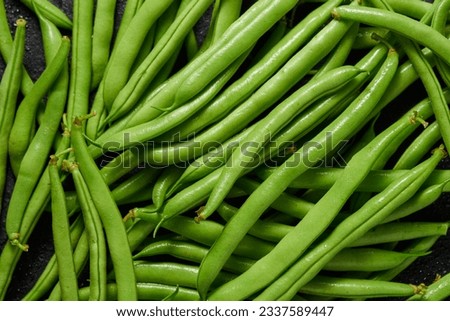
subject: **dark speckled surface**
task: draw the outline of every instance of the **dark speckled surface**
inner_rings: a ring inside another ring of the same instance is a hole
[[[30,246],[33,250],[23,255],[15,274],[6,299],[11,300],[19,300],[27,291],[45,266],[46,261],[52,253],[50,222],[48,215],[44,214],[29,242]],[[409,268],[396,279],[399,281],[416,284],[424,282],[428,284],[434,280],[436,274],[444,274],[450,271],[450,236],[440,238],[430,255],[420,258]],[[18,17],[23,17],[28,21],[25,60],[25,66],[33,79],[37,79],[44,67],[44,61],[38,25],[31,12],[17,0],[4,0],[11,28]],[[450,221],[450,194],[446,194],[433,205],[416,215],[417,220],[422,219],[440,221]],[[52,0],[53,3],[63,9],[71,17],[71,1],[59,0]],[[5,214],[3,210],[1,217],[0,232],[0,249],[6,241],[4,226]],[[15,180],[10,174],[4,200],[3,209],[7,207],[8,198]],[[207,24],[199,24],[197,31],[199,35],[204,34],[204,29]],[[122,11],[124,0],[118,0],[118,15]],[[0,57],[0,76],[4,70],[4,63]],[[447,158],[442,164],[442,167],[449,167],[450,162]],[[410,94],[400,99],[412,98]]]

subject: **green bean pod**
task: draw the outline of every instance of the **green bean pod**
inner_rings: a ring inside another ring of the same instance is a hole
[[[92,63],[92,36],[94,13],[94,0],[73,0],[73,18],[72,45],[70,70],[71,78],[67,107],[67,118],[69,122],[68,126],[71,127],[74,118],[88,113],[89,99],[91,85]]]
[[[31,10],[35,10],[37,16],[42,15],[42,17],[50,21],[58,27],[69,30],[73,28],[72,22],[65,13],[51,2],[44,0],[19,0],[24,4]]]
[[[395,282],[367,280],[323,276],[322,276],[317,276],[299,290],[300,294],[309,294],[323,296],[330,296],[338,298],[352,299],[363,298],[377,298],[400,297],[408,297],[420,291],[420,287],[402,283]]]
[[[111,195],[111,192],[93,159],[89,155],[82,131],[82,119],[76,118],[72,127],[72,143],[76,159],[79,164],[80,171],[87,185],[95,206],[99,213],[102,223],[104,227],[111,257],[116,274],[116,278],[119,288],[119,300],[134,300],[137,298],[134,273],[132,266],[132,259],[125,228],[122,222],[122,218],[119,210]]]
[[[196,285],[196,277],[198,273],[198,266],[174,262],[150,262],[138,260],[134,262],[134,267],[137,283],[154,283],[170,285],[177,285],[184,287],[195,289]],[[227,272],[221,272],[217,281],[215,284],[216,287],[229,281],[234,278],[234,274]]]
[[[165,1],[151,2],[146,1],[136,12],[123,35],[121,41],[115,45],[107,66],[105,71],[103,92],[104,100],[106,107],[113,113],[110,109],[117,95],[127,82],[131,69],[144,39],[151,27],[155,24],[157,20],[171,4],[174,0],[163,0]]]
[[[365,89],[342,114],[312,139],[316,146],[322,146],[322,148],[307,149],[303,147],[297,151],[286,161],[276,169],[272,175],[261,184],[257,190],[250,195],[233,218],[227,225],[221,236],[211,249],[200,267],[198,286],[200,295],[205,298],[210,283],[233,247],[236,242],[242,237],[271,203],[288,187],[290,182],[313,165],[310,160],[320,161],[326,154],[326,138],[332,133],[334,139],[340,140],[351,136],[356,127],[362,126],[360,121],[357,126],[353,119],[369,121],[365,117],[371,113],[377,101],[383,94],[395,73],[398,63],[398,54],[394,51],[390,50],[386,60],[378,73]],[[311,235],[310,243],[321,233],[322,228],[317,225],[316,214],[321,218],[321,222],[325,223],[332,220],[337,213],[329,212],[331,216],[329,220],[322,219],[324,212],[320,211],[313,215],[309,215],[314,208],[319,209],[317,204],[289,235],[293,236],[302,234],[301,241],[291,240],[286,236],[279,244],[284,243],[287,247],[296,243],[296,249],[290,249],[287,254],[291,255],[305,250],[308,246],[304,235]],[[237,278],[249,275],[248,282],[241,282],[239,286],[246,287],[241,292],[251,293],[276,278],[277,273],[271,272],[262,275],[258,273],[258,282],[254,282],[254,275],[260,268],[253,268],[259,265],[263,265],[265,260],[275,259],[275,255],[268,255],[265,259],[259,260],[251,269]],[[353,185],[346,182],[343,186],[344,190],[356,188],[357,183]],[[284,251],[281,259],[277,254],[276,261],[290,260]],[[351,171],[352,175],[367,173],[370,167],[362,172],[357,171]],[[277,266],[282,271],[282,263]],[[336,188],[336,192],[340,193],[340,188]],[[364,174],[357,181],[362,181]],[[336,206],[334,198],[332,202]],[[338,211],[338,207],[333,208]]]
[[[341,251],[323,267],[323,270],[332,271],[365,271],[367,272],[380,271],[394,268],[409,258],[422,256],[428,254],[424,252],[416,253],[399,252],[374,248],[346,248]]]
[[[91,61],[92,65],[91,84],[91,89],[97,88],[102,78],[109,58],[114,29],[114,20],[116,5],[116,0],[97,0],[96,5],[92,34],[92,57]]]
[[[419,238],[437,235],[441,236],[446,234],[449,226],[445,223],[431,222],[391,222],[375,227],[369,231],[363,236],[351,243],[351,247],[356,247],[379,244],[383,243],[394,242]]]
[[[204,256],[205,256],[209,248],[190,242],[171,240],[161,240],[163,241],[153,242],[146,246],[135,255],[132,257],[135,259],[139,259],[146,258],[158,255],[170,255],[176,258],[197,263],[200,263]],[[224,266],[224,270],[230,272],[239,274],[248,269],[254,262],[254,260],[239,256],[232,255]]]
[[[56,283],[58,279],[58,267],[55,254],[53,254],[46,266],[44,270],[41,274],[36,282],[30,290],[26,294],[22,299],[24,301],[35,301],[42,300],[45,294],[47,294]],[[84,224],[83,220],[80,215],[72,224],[70,228],[70,232],[71,248],[75,249],[84,231]]]
[[[78,164],[65,164],[66,169],[71,172],[79,201],[81,206],[87,234],[89,246],[89,265],[90,295],[90,300],[101,301],[106,299],[107,269],[107,262],[106,243],[101,220],[89,193],[89,190],[78,168]]]
[[[163,299],[177,291],[173,299],[179,301],[199,301],[199,296],[196,290],[191,289],[182,287],[161,284],[149,283],[136,283],[137,290],[138,300],[145,301],[159,301]],[[117,300],[117,284],[113,283],[107,284],[107,300],[113,301]],[[80,300],[88,300],[89,294],[89,288],[81,288],[79,294]]]
[[[72,251],[73,253],[70,237],[69,223],[65,201],[64,191],[59,174],[59,169],[57,165],[57,156],[51,156],[49,164],[49,172],[51,187],[52,211],[52,231],[53,237],[61,291],[61,297],[63,300],[78,301],[78,283],[74,265]]]
[[[52,60],[38,79],[30,92],[24,98],[18,107],[8,142],[9,156],[10,161],[13,172],[17,175],[19,171],[20,165],[25,154],[34,135],[35,122],[37,109],[40,102],[49,91],[51,87],[55,82],[66,64],[68,55],[70,48],[70,41],[68,37],[63,37],[58,51]]]
[[[335,8],[332,13],[335,19],[349,19],[369,25],[388,29],[400,34],[427,47],[448,64],[450,64],[450,58],[446,53],[450,51],[450,44],[447,38],[429,26],[397,13],[386,10],[359,6],[348,6],[346,5]]]
[[[184,38],[189,31],[207,9],[213,0],[197,0],[191,2],[184,8],[183,13],[177,16],[170,28],[161,39],[154,47],[152,51],[133,74],[125,85],[120,91],[112,104],[111,109],[114,113],[118,112],[123,113],[132,109],[141,98],[145,90],[160,69],[169,58],[171,53],[179,46],[180,40]],[[158,109],[161,106],[155,105]]]
[[[15,113],[16,105],[19,92],[22,75],[22,66],[25,44],[26,21],[21,19],[16,22],[17,27],[16,29],[14,42],[10,60],[6,67],[0,83],[0,106],[1,110],[0,115],[0,136],[2,141],[8,141]],[[1,149],[0,154],[0,200],[3,200],[3,195],[6,179],[8,156],[8,152],[7,143],[5,147]]]

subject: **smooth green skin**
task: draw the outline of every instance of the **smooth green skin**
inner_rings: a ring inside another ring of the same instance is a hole
[[[96,141],[96,145],[102,146],[103,150],[97,146],[91,145],[90,150],[91,155],[95,158],[99,157],[104,150],[113,151],[122,150],[136,145],[140,145],[162,134],[176,126],[188,120],[193,114],[204,106],[206,102],[218,93],[223,88],[245,60],[249,52],[247,52],[232,64],[228,69],[206,88],[204,92],[191,101],[173,111],[167,113],[155,119],[143,124],[132,127],[109,136],[106,134],[99,137]]]
[[[131,20],[127,28],[122,37],[121,41],[115,44],[113,51],[107,64],[106,70],[104,76],[104,82],[103,93],[105,106],[112,113],[116,112],[111,107],[115,98],[128,81],[133,64],[145,38],[150,29],[168,8],[172,4],[173,0],[164,0],[162,1],[145,1]],[[95,27],[94,34],[95,36]]]
[[[351,243],[351,247],[358,247],[396,241],[407,240],[431,236],[440,235],[440,236],[445,235],[448,229],[448,225],[446,223],[424,222],[393,222],[385,224],[376,227],[357,240]]]
[[[148,86],[162,67],[167,62],[171,55],[178,47],[180,43],[213,1],[214,0],[198,0],[191,1],[172,23],[171,27],[154,47],[151,52],[138,68],[130,77],[128,81],[118,94],[113,103],[110,109],[116,113],[123,114],[135,107],[135,106],[141,98]],[[159,104],[153,105],[160,110],[157,113],[159,116],[162,112]],[[165,88],[165,85],[160,86]]]
[[[355,40],[353,44],[353,49],[366,49],[371,48],[375,46],[380,43],[377,40],[372,37],[374,33],[375,33],[381,36],[381,37],[385,37],[388,32],[386,29],[370,27],[360,27],[358,31],[358,33]]]
[[[405,249],[403,249],[404,252],[414,254],[420,253],[424,253],[428,252],[440,237],[441,236],[432,236],[418,239],[411,241]],[[376,273],[370,276],[371,279],[376,280],[381,280],[390,281],[414,262],[418,258],[413,256],[409,258],[406,258],[402,263],[395,267],[391,269],[384,271]]]
[[[137,283],[155,283],[185,287],[195,289],[196,285],[196,279],[198,272],[198,266],[183,263],[171,262],[158,262],[136,261],[135,260],[134,267]],[[236,276],[228,272],[221,272],[220,276],[215,284],[216,287],[229,281]]]
[[[346,110],[312,139],[320,148],[301,148],[275,170],[269,178],[262,182],[258,189],[250,195],[233,218],[228,223],[221,236],[213,246],[200,267],[198,282],[198,289],[201,297],[205,298],[210,284],[235,245],[270,205],[289,185],[291,181],[311,167],[311,161],[319,161],[328,153],[324,148],[327,136],[331,133],[336,141],[349,138],[362,123],[368,121],[367,117],[372,111],[377,101],[383,94],[395,73],[398,63],[398,54],[394,51],[389,51],[387,58],[376,76]],[[261,260],[245,273],[238,277],[246,279],[239,286],[238,294],[253,293],[267,284],[273,281],[282,270],[298,257],[321,232],[334,217],[334,211],[327,212],[331,206],[334,210],[336,204],[342,200],[333,198],[330,203],[322,201],[325,211],[314,211],[314,215],[309,215],[314,208],[319,210],[322,205],[314,207],[294,230],[279,243],[281,250]],[[358,184],[354,184],[346,182],[343,187],[343,191],[355,189]],[[361,171],[361,177],[355,177],[355,182],[360,183],[370,169]],[[358,174],[360,168],[366,161],[361,164],[355,161],[359,168],[351,173]],[[270,273],[262,273],[260,272],[270,268]],[[324,217],[323,213],[330,214],[329,218]],[[322,227],[316,222],[323,222]],[[281,271],[275,272],[274,267]],[[272,264],[274,259],[277,264]]]
[[[97,301],[101,301],[106,299],[107,270],[107,255],[106,242],[102,224],[99,214],[90,195],[89,190],[76,164],[69,164],[69,169],[72,175],[75,187],[80,204],[87,234],[89,246],[89,262],[90,300]]]
[[[163,205],[166,199],[167,192],[173,184],[177,181],[181,174],[183,169],[176,167],[168,167],[163,170],[161,174],[158,178],[154,185],[152,195],[152,201],[155,206],[155,210],[159,210]]]
[[[201,244],[211,246],[216,240],[225,227],[221,224],[214,221],[205,221],[200,224],[197,223],[191,218],[180,215],[162,223],[161,227],[168,230],[186,237]],[[234,252],[234,254],[251,258],[257,259],[265,255],[270,252],[273,246],[270,242],[264,241],[254,237],[247,235],[242,240]],[[141,209],[135,209],[134,212],[135,217],[140,218],[156,225],[160,219],[159,215],[154,213],[146,213]]]
[[[16,106],[22,75],[22,67],[25,45],[25,28],[26,24],[25,20],[18,20],[13,46],[10,59],[2,76],[0,84],[0,106],[1,110],[0,119],[0,138],[2,142],[8,141],[15,113]],[[5,145],[0,151],[0,198],[2,204],[3,202],[3,196],[6,180],[8,156],[8,151],[7,144],[3,144]]]
[[[120,21],[119,28],[117,32],[115,43],[120,43],[121,39],[125,33],[131,21],[136,14],[136,13],[143,2],[142,0],[130,0],[126,2],[124,11]]]
[[[199,301],[199,296],[196,290],[180,287],[161,284],[147,283],[137,283],[138,300],[145,301],[160,301],[175,293],[176,293],[172,298],[172,300],[177,301]],[[113,283],[107,285],[107,289],[108,293],[107,300],[113,301],[117,300],[117,285]],[[82,288],[79,293],[80,299],[85,301],[88,300],[89,294],[89,288]]]
[[[269,241],[274,242],[278,242],[293,229],[293,226],[278,223],[270,222],[266,222],[262,220],[258,220],[248,232],[248,234]],[[222,218],[226,221],[229,221],[237,211],[238,209],[226,203],[222,203],[218,208],[217,211]]]
[[[28,202],[26,210],[23,216],[20,233],[20,240],[22,243],[26,243],[44,210],[46,205],[50,198],[50,182],[48,172],[46,168],[32,196]],[[7,241],[0,255],[0,269],[3,273],[0,274],[0,299],[4,298],[12,277],[14,270],[23,251],[19,247],[14,245],[10,242]],[[56,152],[58,154],[66,150],[70,144],[70,136],[66,133],[63,137],[58,146]],[[59,161],[63,161],[63,156],[61,156]]]
[[[318,274],[325,264],[345,247],[348,246],[365,235],[369,231],[377,225],[396,208],[410,198],[420,187],[424,181],[445,155],[442,150],[437,150],[431,157],[410,171],[403,177],[372,198],[367,202],[357,211],[341,223],[323,240],[291,266],[286,272],[270,285],[260,294],[254,300],[284,300],[290,298],[296,294],[302,286],[306,284]]]
[[[432,28],[424,24],[413,19],[400,14],[381,9],[358,6],[341,6],[334,9],[332,14],[335,19],[349,19],[372,26],[385,28],[390,30],[414,41],[428,48],[448,64],[450,64],[450,58],[448,54],[450,50],[450,44],[447,38]]]
[[[236,181],[242,174],[247,166],[253,162],[259,152],[272,136],[276,135],[291,119],[295,117],[303,110],[315,101],[340,89],[352,79],[362,72],[358,68],[347,66],[343,66],[324,73],[323,76],[313,79],[304,85],[297,91],[269,112],[248,135],[244,140],[240,148],[236,148],[222,171],[218,181],[211,192],[207,202],[199,214],[200,218],[205,219],[211,215],[223,201]],[[241,149],[248,144],[249,149],[245,150]]]
[[[407,169],[412,167],[416,164],[438,143],[441,138],[441,134],[439,128],[438,122],[434,122],[430,125],[419,135],[414,140],[405,150],[395,164],[393,169]]]
[[[301,294],[309,294],[323,296],[330,296],[338,298],[352,299],[363,298],[377,298],[400,297],[408,297],[417,292],[417,287],[409,284],[394,282],[356,279],[321,276],[317,276],[299,290]]]
[[[68,79],[67,68],[67,56],[70,46],[69,38],[63,37],[60,41],[59,49],[48,68],[49,73],[54,66],[59,71],[52,76],[48,78],[49,74],[44,75],[45,71],[38,80],[35,86],[36,90],[42,90],[41,93],[36,92],[36,100],[31,96],[34,91],[30,92],[29,96],[26,96],[20,105],[10,134],[8,150],[12,168],[16,173],[16,184],[11,196],[7,213],[6,226],[7,232],[10,238],[14,238],[12,233],[20,233],[22,221],[27,205],[27,201],[31,196],[45,167],[47,154],[50,150],[59,125],[64,108],[64,102],[67,92]],[[44,115],[41,126],[33,137],[28,137],[24,130],[25,126],[30,129],[33,125],[28,122],[34,122],[34,117],[28,108],[37,107],[37,103],[48,90],[51,90],[48,99],[48,110]],[[51,89],[50,86],[57,80],[61,81]],[[58,73],[61,73],[61,77],[58,77]]]
[[[226,115],[237,106],[248,98],[262,84],[281,68],[299,49],[304,44],[314,36],[317,31],[329,18],[329,13],[333,8],[341,3],[341,0],[329,1],[315,10],[300,22],[275,45],[254,65],[245,72],[243,76],[225,89],[223,93],[197,114],[191,122],[187,122],[177,127],[170,131],[165,135],[161,136],[161,140],[173,141],[173,135],[180,139],[184,139],[191,134],[198,132],[208,125],[220,119]],[[300,64],[301,59],[297,60]],[[323,49],[323,40],[322,43],[322,51]],[[321,51],[318,49],[316,53]]]
[[[75,158],[79,164],[80,171],[87,185],[95,206],[99,213],[105,232],[111,258],[117,277],[117,283],[119,287],[118,295],[120,300],[136,300],[137,296],[135,284],[135,279],[132,264],[132,259],[125,228],[123,224],[121,214],[111,195],[110,190],[96,164],[89,154],[87,148],[83,135],[81,119],[76,118],[72,127],[72,142]]]
[[[60,28],[71,30],[73,26],[71,21],[64,12],[63,12],[56,6],[49,1],[45,0],[19,0],[24,4],[31,10],[35,10],[36,14],[48,20]]]
[[[428,13],[431,6],[431,4],[425,1],[417,0],[385,0],[391,6],[394,11],[407,16],[410,16],[411,18],[420,19]]]
[[[323,270],[332,271],[366,271],[368,272],[381,271],[394,268],[409,258],[422,256],[428,254],[424,252],[418,253],[411,253],[399,252],[375,248],[346,248],[341,251],[330,261],[323,267]]]
[[[21,162],[35,134],[34,129],[35,127],[36,115],[39,104],[55,83],[67,63],[67,59],[70,49],[70,39],[67,37],[63,37],[58,51],[52,60],[47,66],[34,85],[30,92],[26,95],[17,108],[16,115],[12,126],[8,143],[9,157],[12,169],[16,176],[18,175]]]
[[[209,248],[190,242],[181,241],[175,240],[161,240],[163,241],[153,242],[146,246],[133,257],[135,259],[139,259],[146,258],[158,255],[170,255],[176,258],[197,263],[200,263],[204,256],[205,256]],[[249,268],[254,262],[254,260],[238,256],[231,256],[230,258],[224,266],[224,270],[234,273],[240,274]]]
[[[52,217],[52,227],[53,241],[58,269],[59,280],[61,289],[61,296],[63,300],[76,301],[78,300],[78,283],[72,253],[72,246],[70,236],[70,232],[69,223],[65,201],[64,189],[61,183],[61,179],[59,173],[59,169],[57,165],[57,158],[55,157],[50,159],[49,166],[49,172],[51,187]]]
[[[93,25],[92,44],[92,57],[91,61],[92,65],[91,86],[92,89],[97,87],[103,77],[104,72],[110,56],[110,51],[114,30],[114,21],[116,6],[116,0],[97,0]]]
[[[91,85],[92,65],[92,40],[94,9],[94,0],[73,0],[73,20],[72,45],[70,71],[71,79],[69,89],[69,93],[66,113],[70,128],[75,117],[87,114],[89,109],[89,98]]]
[[[431,27],[433,28],[445,36],[446,36],[446,27],[447,23],[448,13],[450,9],[450,1],[444,0],[437,2],[436,7],[434,11],[431,23]],[[439,73],[442,79],[447,86],[450,86],[450,67],[444,63],[440,59],[436,59],[436,65]]]
[[[53,254],[46,266],[43,272],[40,274],[39,278],[33,286],[33,288],[21,299],[24,301],[35,301],[42,300],[45,294],[47,294],[52,287],[57,283],[58,279],[58,268],[55,254]],[[75,248],[82,235],[84,231],[84,224],[83,220],[80,215],[73,223],[71,226],[70,231],[71,248]]]
[[[197,54],[201,53],[208,49],[211,45],[219,41],[222,36],[231,25],[239,18],[241,14],[242,0],[216,0],[214,6],[213,12],[212,13],[211,22],[204,40]]]

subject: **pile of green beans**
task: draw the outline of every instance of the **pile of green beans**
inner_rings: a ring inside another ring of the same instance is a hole
[[[448,241],[449,216],[432,217],[431,213],[450,190],[450,171],[445,163],[450,143],[450,79],[449,0],[422,1],[386,0],[172,0],[150,1],[128,0],[73,0],[69,11],[44,0],[20,0],[34,24],[19,15],[10,20],[10,0],[0,0],[0,188],[2,216],[0,231],[0,300],[127,300],[271,300],[445,300],[450,298],[450,268],[431,266],[420,275],[408,279],[410,268],[436,255],[436,243]],[[29,31],[41,37],[45,66],[37,78],[30,77],[30,52],[26,51],[25,39]],[[51,249],[37,275],[22,274],[21,258],[38,256],[43,247]],[[49,232],[47,243],[37,244],[33,239],[46,225]],[[27,285],[18,290],[16,279]]]

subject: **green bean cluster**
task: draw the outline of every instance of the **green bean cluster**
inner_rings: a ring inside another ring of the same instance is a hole
[[[163,0],[159,1],[73,0],[71,13],[45,0],[21,0],[39,24],[31,25],[22,16],[8,23],[7,0],[0,0],[0,53],[5,64],[0,83],[0,190],[5,218],[0,231],[5,240],[0,253],[0,300],[10,300],[22,257],[39,253],[39,244],[30,241],[44,223],[50,226],[51,253],[37,277],[23,280],[28,286],[18,300],[226,300],[368,300],[372,299],[443,300],[450,298],[450,273],[434,270],[426,272],[436,280],[403,281],[402,276],[415,261],[429,258],[437,243],[447,236],[449,221],[427,217],[434,204],[450,191],[450,172],[444,165],[450,143],[450,48],[448,16],[450,0],[435,0],[433,4],[419,0],[327,0]],[[27,68],[26,35],[31,28],[42,37],[45,67],[36,80],[30,77]],[[12,190],[5,189],[8,175],[15,177]],[[200,23],[206,24],[204,35],[198,31]]]

